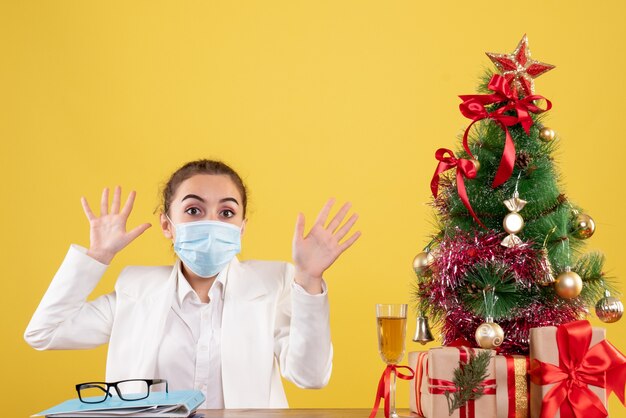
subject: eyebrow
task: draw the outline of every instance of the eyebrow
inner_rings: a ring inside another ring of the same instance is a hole
[[[239,206],[239,203],[235,198],[231,197],[226,197],[228,198],[224,198],[219,201],[221,203],[228,201],[232,201],[233,202]]]
[[[186,200],[187,199],[191,198],[196,199],[204,203],[205,201],[204,199],[194,194],[189,194],[187,195],[181,199],[181,202]]]
[[[198,200],[204,203],[206,203],[205,199],[204,199],[197,195],[193,194],[189,194],[187,195],[181,199],[181,202],[191,198]],[[220,200],[219,203],[222,203],[227,201],[231,201],[239,205],[239,203],[235,198],[231,197],[227,197]]]

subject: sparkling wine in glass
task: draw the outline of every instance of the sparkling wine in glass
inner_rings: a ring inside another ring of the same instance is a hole
[[[405,349],[404,344],[406,332],[406,320],[407,304],[376,304],[376,310],[379,352],[383,361],[389,365],[397,365],[403,358]],[[389,404],[390,418],[398,418],[395,406],[396,372],[392,370],[389,395]]]

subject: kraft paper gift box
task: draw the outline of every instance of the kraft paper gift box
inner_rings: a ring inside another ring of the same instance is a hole
[[[430,406],[427,412],[429,418],[495,418],[497,414],[495,390],[495,352],[491,350],[474,349],[462,346],[460,347],[443,347],[430,349],[428,359],[428,379],[430,399]],[[447,398],[444,394],[446,390],[450,391],[454,389],[453,380],[454,369],[468,362],[470,357],[470,349],[476,354],[482,351],[488,351],[492,353],[492,359],[487,366],[487,377],[483,383],[484,393],[481,397],[475,400],[471,400],[450,415]]]
[[[529,379],[528,374],[529,364],[529,357],[521,355],[498,355],[495,357],[496,379],[496,390],[497,418],[527,418],[529,415]]]
[[[533,361],[538,360],[558,366],[560,361],[559,349],[557,343],[557,327],[553,326],[548,327],[530,328],[530,355],[531,369],[533,366]],[[531,418],[539,418],[541,414],[542,404],[545,396],[555,384],[542,385],[538,385],[530,381],[530,414]],[[590,348],[604,340],[606,335],[606,330],[598,327],[592,327],[592,335],[589,347]],[[607,397],[605,388],[589,385],[588,388],[595,394],[606,408],[607,403]],[[560,418],[560,413],[558,409],[554,418]]]
[[[408,357],[409,366],[414,370],[414,376],[410,383],[410,411],[421,417],[429,417],[430,415],[428,410],[427,410],[430,405],[429,401],[427,369],[428,359],[428,351],[422,351],[418,352],[409,352]]]

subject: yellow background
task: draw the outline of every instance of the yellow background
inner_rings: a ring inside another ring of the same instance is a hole
[[[159,188],[173,170],[186,161],[202,157],[223,159],[240,172],[249,186],[251,205],[242,258],[290,260],[291,237],[297,212],[302,210],[310,222],[329,195],[352,201],[361,218],[358,225],[364,236],[328,273],[335,354],[333,378],[324,390],[306,391],[287,385],[291,407],[371,407],[382,364],[376,349],[374,303],[408,302],[412,260],[433,231],[428,189],[438,147],[456,147],[457,136],[468,123],[459,113],[457,95],[474,93],[478,78],[491,64],[484,51],[510,53],[527,32],[533,57],[558,67],[536,80],[537,91],[555,103],[547,122],[562,138],[558,159],[567,195],[596,219],[597,231],[587,248],[603,250],[607,257],[606,269],[621,283],[626,276],[623,159],[626,153],[624,129],[626,10],[621,1],[468,2],[386,1],[106,1],[2,1],[0,8],[0,98],[2,266],[2,377],[0,381],[3,416],[26,416],[74,395],[73,383],[103,378],[106,347],[88,351],[36,352],[24,343],[22,333],[71,242],[88,245],[88,225],[78,200],[82,194],[95,204],[103,187],[120,184],[139,193],[130,223],[155,222]],[[116,258],[95,293],[109,292],[121,267],[130,264],[165,264],[173,260],[169,244],[154,226]],[[610,340],[626,353],[625,320],[607,327]],[[398,405],[408,407],[408,385],[400,382]],[[612,398],[611,417],[626,417],[626,411]],[[407,337],[407,350],[421,349]],[[416,320],[409,320],[409,335]]]

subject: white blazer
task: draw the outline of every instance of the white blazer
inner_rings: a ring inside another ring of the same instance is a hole
[[[293,265],[282,262],[254,261],[239,262],[235,257],[227,267],[223,309],[221,349],[224,402],[226,408],[288,408],[280,374],[302,388],[320,388],[327,384],[332,370],[332,346],[330,338],[328,299],[326,295],[309,295],[291,291],[294,274]],[[99,281],[107,267],[87,255],[84,248],[72,245],[25,331],[25,340],[36,349],[86,349],[109,343],[106,370],[107,381],[137,378],[167,378],[155,375],[157,356],[167,316],[175,296],[177,265],[150,267],[135,266],[124,268],[116,283],[114,291],[87,303],[87,298]]]

